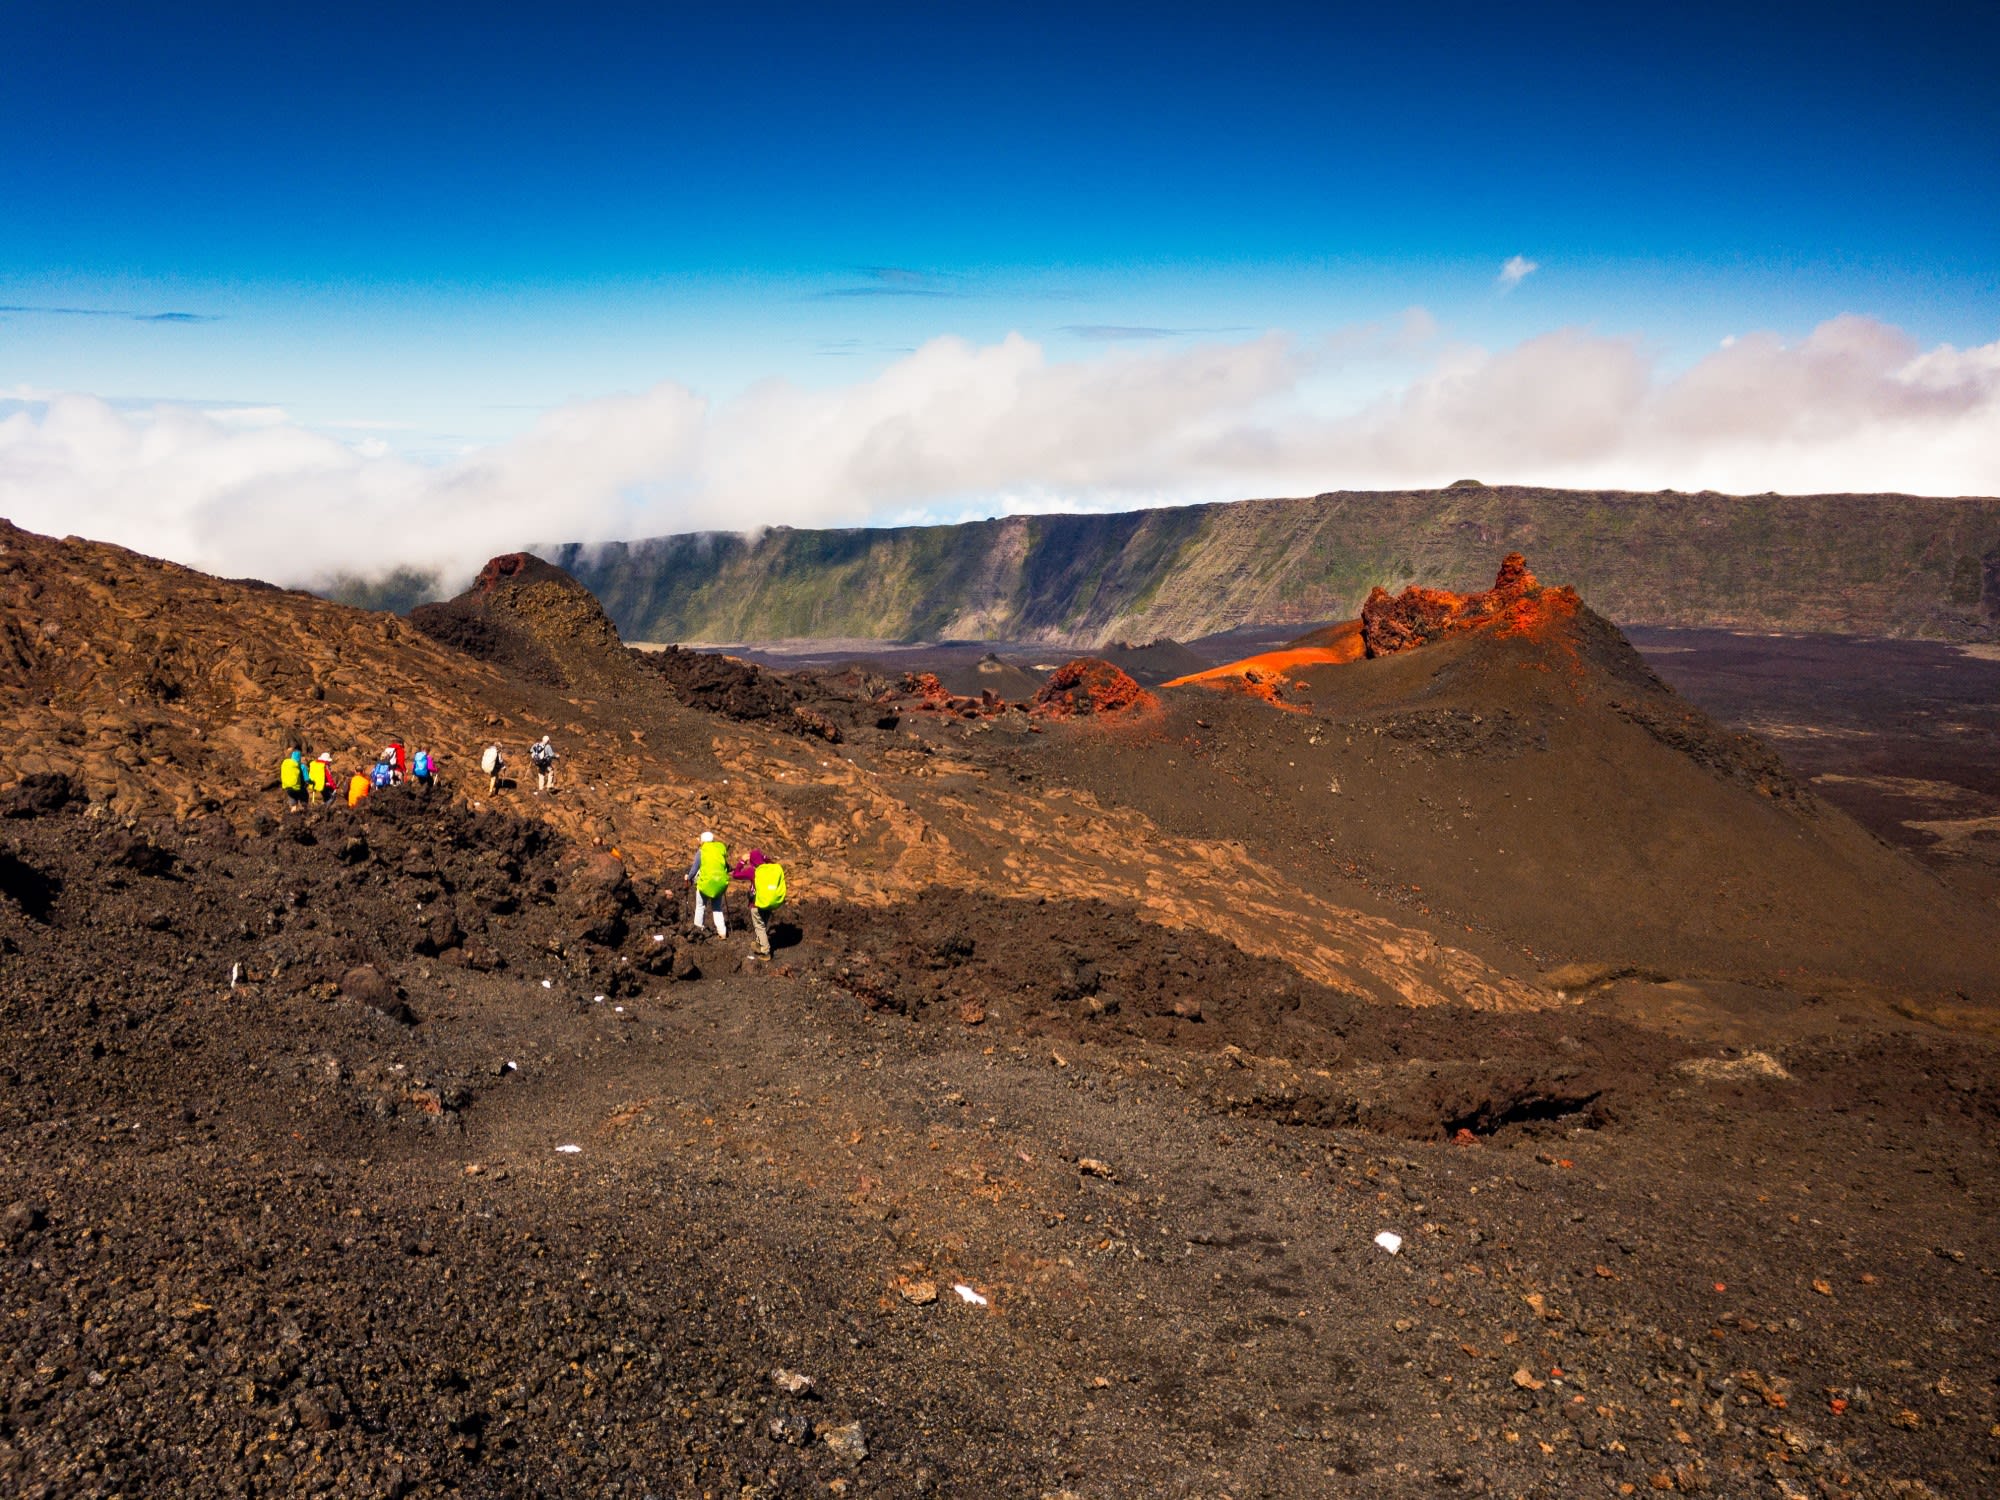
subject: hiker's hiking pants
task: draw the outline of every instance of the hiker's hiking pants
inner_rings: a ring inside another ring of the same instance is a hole
[[[708,899],[697,887],[694,898],[694,927],[697,932],[703,928],[705,915],[712,915],[714,927],[718,937],[726,937],[726,922],[723,907],[723,895]]]

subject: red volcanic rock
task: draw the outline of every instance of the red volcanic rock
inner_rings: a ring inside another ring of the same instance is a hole
[[[1507,554],[1502,560],[1492,593],[1499,593],[1539,588],[1538,580],[1529,570],[1524,556],[1516,552]]]
[[[1574,614],[1579,599],[1573,588],[1543,588],[1520,553],[1510,553],[1503,559],[1493,589],[1461,595],[1413,585],[1394,597],[1377,586],[1364,604],[1360,617],[1365,654],[1371,659],[1497,623],[1506,634],[1528,633],[1548,621]]]
[[[971,719],[994,717],[1007,712],[1010,706],[1004,698],[988,689],[982,689],[977,697],[953,694],[934,673],[904,673],[899,693],[885,695],[875,701],[886,706],[900,698],[914,698],[919,700],[909,707],[912,712],[936,713]]]
[[[482,569],[476,578],[473,587],[481,591],[490,590],[504,581],[520,577],[528,572],[532,564],[537,561],[532,555],[524,552],[494,556]]]
[[[1062,719],[1122,713],[1157,706],[1158,700],[1113,663],[1095,658],[1078,658],[1057,669],[1030,702],[1029,711],[1033,716]]]

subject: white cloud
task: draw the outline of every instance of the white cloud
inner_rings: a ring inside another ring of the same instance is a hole
[[[1496,282],[1503,292],[1511,291],[1530,275],[1539,270],[1539,263],[1517,254],[1506,259]]]
[[[1471,473],[1487,480],[1630,488],[2000,494],[2000,345],[1921,351],[1902,331],[1865,318],[1838,317],[1798,342],[1750,333],[1672,376],[1640,342],[1560,329],[1498,352],[1436,341],[1429,318],[1414,313],[1400,325],[1302,345],[1282,335],[1058,361],[1019,334],[984,347],[949,337],[932,341],[867,380],[823,390],[772,380],[718,406],[677,384],[555,408],[524,436],[433,467],[394,456],[377,438],[344,443],[268,411],[123,410],[90,395],[60,395],[0,419],[0,513],[32,529],[97,536],[215,571],[294,582],[412,562],[464,578],[492,553],[538,542],[609,540],[678,531],[938,519],[1033,509],[1095,509],[1352,488],[1430,487]],[[1428,363],[1363,405],[1329,410],[1329,370],[1374,370],[1385,340]]]

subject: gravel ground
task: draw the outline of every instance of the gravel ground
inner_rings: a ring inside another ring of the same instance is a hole
[[[747,964],[747,942],[683,939],[676,902],[529,822],[395,796],[238,835],[215,819],[123,829],[59,806],[0,829],[0,1487],[13,1494],[1190,1495],[1985,1495],[2000,1485],[1994,1151],[2000,1135],[1995,1044],[1848,1000],[1629,979],[1565,1010],[1389,1012],[1115,905],[967,897],[867,908],[801,904],[771,966]]]

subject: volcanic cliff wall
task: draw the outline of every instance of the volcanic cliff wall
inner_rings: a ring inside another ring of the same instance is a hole
[[[2000,500],[1871,495],[1779,496],[1578,491],[1466,485],[1440,491],[1354,492],[1098,515],[1020,516],[954,526],[685,535],[554,552],[555,560],[600,598],[627,640],[717,642],[812,637],[1036,639],[1082,647],[1168,635],[1183,640],[1249,623],[1303,623],[1355,616],[1373,587],[1449,586],[1486,571],[1497,552],[1525,551],[1622,623],[1991,640],[2000,628]]]

